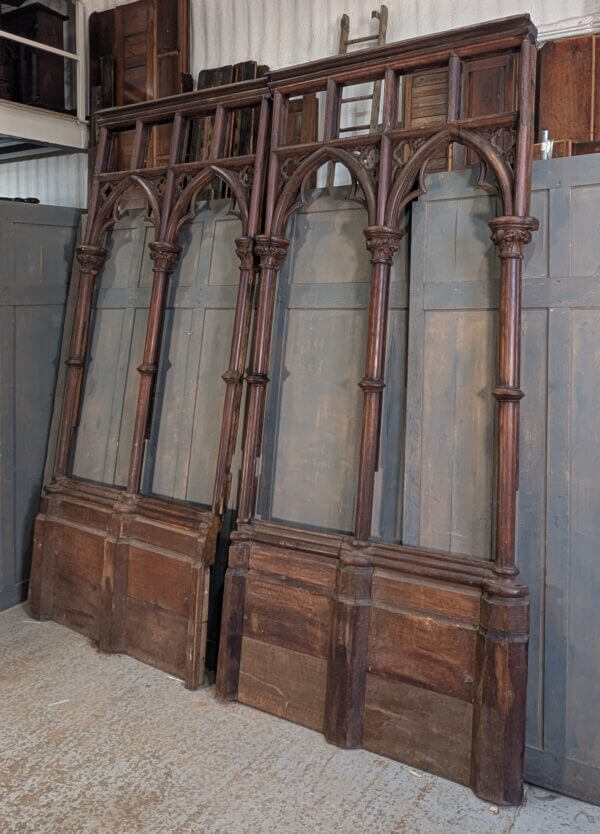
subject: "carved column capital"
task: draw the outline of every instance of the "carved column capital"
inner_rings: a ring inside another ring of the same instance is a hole
[[[501,216],[490,221],[489,225],[492,231],[491,239],[498,246],[500,258],[523,259],[524,255],[524,248],[531,240],[532,232],[539,228],[539,223],[536,218],[511,216]]]
[[[366,239],[366,246],[371,255],[371,264],[380,264],[392,265],[394,256],[398,249],[401,241],[405,234],[404,230],[395,229],[381,226],[374,226],[365,228],[364,232]]]
[[[254,266],[254,252],[253,239],[245,237],[240,237],[235,240],[236,249],[236,253],[240,261],[240,269],[245,270],[252,270]]]
[[[96,273],[102,265],[106,257],[107,253],[106,249],[96,246],[82,244],[76,247],[76,255],[79,266],[82,271],[90,273]]]
[[[260,267],[264,268],[279,269],[286,256],[289,244],[289,241],[285,238],[262,236],[257,236],[254,249],[260,260]]]
[[[154,269],[163,272],[171,272],[174,268],[182,248],[178,245],[158,241],[160,242],[151,242],[149,245],[151,259],[154,261]]]

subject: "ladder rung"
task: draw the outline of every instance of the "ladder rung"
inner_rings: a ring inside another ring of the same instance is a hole
[[[340,102],[341,104],[353,102],[372,100],[373,98],[373,94],[367,94],[363,95],[359,95],[354,97],[342,98]]]
[[[349,45],[361,43],[376,40],[378,41],[379,35],[374,35],[370,36],[366,36],[352,39],[349,39],[345,42]]]
[[[351,131],[362,130],[370,130],[371,128],[370,124],[363,125],[359,125],[347,127],[339,127],[339,133]]]

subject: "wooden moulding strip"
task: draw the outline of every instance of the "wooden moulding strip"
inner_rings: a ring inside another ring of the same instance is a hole
[[[214,165],[224,168],[236,168],[246,165],[253,165],[255,162],[255,154],[250,155],[246,154],[241,156],[223,157],[215,157],[200,161],[181,163],[173,165],[171,169],[176,176],[181,174],[188,173],[193,174]]]
[[[282,159],[287,157],[296,155],[300,153],[305,154],[309,154],[326,146],[351,149],[360,146],[371,145],[375,146],[379,144],[381,140],[381,134],[366,134],[332,139],[325,141],[320,141],[295,145],[281,145],[272,149],[272,153]]]
[[[218,105],[231,109],[259,104],[264,94],[268,92],[266,77],[220,86],[208,88],[158,99],[152,102],[140,102],[99,111],[96,115],[97,124],[110,130],[133,127],[136,121],[140,119],[147,123],[159,124],[169,120],[176,111],[187,117],[202,114],[215,109]]]
[[[116,182],[127,179],[130,175],[134,173],[145,179],[155,178],[167,173],[167,168],[163,166],[158,168],[124,169],[117,171],[105,172],[94,175],[94,180],[99,183]]]
[[[370,542],[367,546],[356,548],[373,566],[400,573],[453,584],[481,587],[494,578],[492,563],[461,555],[397,545]],[[252,521],[233,534],[233,540],[302,553],[312,556],[320,556],[338,560],[343,547],[353,549],[353,537],[312,531],[281,525],[274,522]]]

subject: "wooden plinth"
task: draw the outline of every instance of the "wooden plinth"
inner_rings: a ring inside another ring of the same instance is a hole
[[[52,619],[90,637],[102,651],[125,653],[183,679],[187,688],[196,688],[204,679],[204,663],[208,606],[209,569],[214,560],[218,518],[211,513],[166,500],[128,496],[122,489],[88,484],[72,479],[63,479],[45,490],[40,511],[36,519],[30,598],[30,612],[36,619]]]
[[[349,538],[316,533],[255,521],[234,534],[233,558],[226,579],[226,615],[223,619],[217,684],[220,697],[234,699],[324,733],[328,740],[342,747],[362,747],[472,787],[483,799],[504,804],[518,804],[522,798],[528,611],[527,588],[495,577],[490,562],[391,545],[361,546]]]

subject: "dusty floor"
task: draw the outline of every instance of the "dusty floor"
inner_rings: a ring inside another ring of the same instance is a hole
[[[529,786],[526,804],[520,809],[498,809],[477,799],[469,790],[365,751],[343,751],[328,745],[319,734],[237,704],[218,704],[211,688],[190,693],[175,679],[126,657],[99,655],[85,639],[52,623],[36,623],[19,606],[0,615],[0,830],[4,834],[84,834],[199,832],[275,834],[311,832],[345,834],[388,832],[542,834],[557,832],[600,832],[600,809]]]

